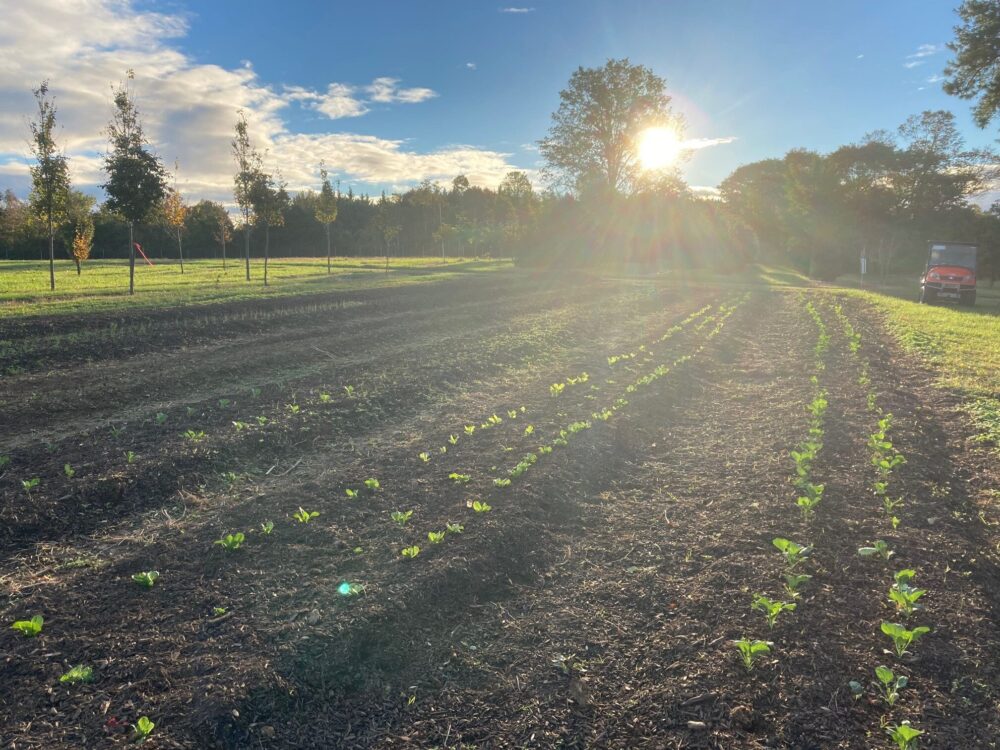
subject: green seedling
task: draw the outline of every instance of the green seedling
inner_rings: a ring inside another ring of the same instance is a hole
[[[198,443],[205,439],[206,435],[205,431],[198,431],[190,429],[183,432],[183,437],[189,441],[194,443]]]
[[[903,507],[904,503],[902,497],[894,500],[887,495],[882,498],[883,508],[886,514],[891,517],[895,514],[897,508]]]
[[[158,425],[163,425],[167,420],[167,414],[162,412],[158,412],[155,416],[155,423]]]
[[[286,408],[291,414],[295,415],[300,413],[301,409],[300,405],[296,403],[289,403],[291,404],[286,404]]]
[[[60,683],[74,685],[80,683],[90,683],[95,679],[92,667],[79,665],[71,668],[59,678]]]
[[[230,485],[234,484],[239,480],[239,476],[236,472],[230,471],[222,473],[222,477],[225,482]]]
[[[816,485],[809,482],[805,482],[802,487],[805,494],[797,498],[797,505],[802,511],[804,520],[809,521],[814,514],[816,508],[821,501],[825,485],[821,484]]]
[[[859,700],[864,694],[864,689],[863,685],[859,682],[854,680],[850,680],[848,684],[850,690],[853,697],[855,701]]]
[[[348,597],[360,595],[364,590],[364,586],[360,584],[343,581],[338,585],[337,592],[342,596]]]
[[[487,419],[487,423],[491,426],[496,426],[502,423],[503,419],[494,413]]]
[[[508,418],[512,419],[516,418],[518,414],[517,410],[508,410],[507,413],[508,414]]]
[[[433,532],[428,532],[428,537],[429,541],[433,544],[439,544],[444,541],[446,534],[444,531],[438,532],[431,531]]]
[[[40,615],[34,615],[28,620],[15,621],[11,627],[26,637],[35,637],[41,633],[44,623],[44,618]]]
[[[509,486],[511,483],[511,478],[494,478],[493,482],[495,486],[500,488]]]
[[[270,535],[273,531],[275,525],[273,521],[268,520],[260,524],[261,532],[265,535]]]
[[[307,524],[313,519],[321,514],[317,511],[307,511],[300,507],[296,512],[292,514],[292,517],[300,523]]]
[[[141,716],[132,727],[135,733],[136,740],[135,741],[140,744],[145,742],[153,732],[155,725],[147,716]]]
[[[769,627],[773,628],[779,615],[784,611],[794,611],[797,604],[772,600],[765,596],[761,595],[756,595],[750,608],[763,612],[768,623]]]
[[[476,500],[470,502],[469,505],[476,513],[483,513],[488,512],[492,510],[492,506],[489,505],[485,502]]]
[[[900,689],[905,688],[908,684],[908,678],[905,676],[896,677],[893,671],[887,667],[879,665],[875,670],[880,695],[887,705],[892,707],[898,698]]]
[[[878,556],[887,562],[895,553],[890,549],[885,541],[881,540],[877,540],[870,546],[862,547],[858,549],[858,554],[863,557],[869,557]]]
[[[810,554],[813,546],[802,546],[789,540],[780,537],[772,540],[772,544],[783,554],[789,571],[793,569]]]
[[[420,551],[419,546],[414,545],[401,549],[401,555],[406,558],[412,559],[419,555]]]
[[[536,452],[540,455],[544,455],[552,453],[552,446],[540,446]]]
[[[245,541],[245,535],[241,531],[234,534],[227,534],[221,539],[215,541],[214,544],[220,545],[226,550],[231,552],[239,549]]]
[[[886,730],[891,739],[895,742],[899,750],[913,750],[917,747],[918,739],[924,732],[912,727],[909,722],[905,720],[898,725],[889,725]]]
[[[447,446],[440,446],[439,449],[439,454],[443,454],[447,453]]]
[[[118,439],[124,432],[126,428],[124,425],[120,427],[111,426],[110,430],[113,438]]]
[[[221,409],[225,409],[228,408],[231,402],[230,399],[225,398],[221,398],[218,400],[218,404]]]
[[[267,425],[269,421],[267,417],[262,415],[255,418],[259,426],[263,426]]]
[[[152,570],[154,571],[145,571],[132,575],[132,580],[141,586],[147,588],[152,588],[157,582],[160,576],[158,571]]]
[[[896,516],[892,516],[890,520],[891,522],[892,527],[894,530],[898,529],[898,528],[900,524],[900,519]]]
[[[571,675],[577,672],[581,674],[587,672],[585,662],[576,658],[576,654],[563,655],[558,653],[554,658],[551,659],[550,663],[557,667],[564,675]]]
[[[533,425],[528,424],[524,429],[524,433],[522,433],[526,436],[533,434],[534,430],[534,429]]]
[[[800,595],[799,589],[801,585],[813,577],[807,574],[803,574],[785,573],[784,575],[786,592],[793,598],[798,598]]]
[[[71,479],[75,476],[76,472],[69,463],[65,463],[63,468],[65,476],[70,479]]]
[[[461,474],[456,472],[452,472],[447,477],[457,484],[466,484],[471,481],[471,475],[465,474]]]
[[[554,397],[560,395],[564,391],[565,387],[565,383],[555,383],[550,386],[550,394]]]
[[[464,532],[464,528],[461,524],[448,522],[446,526],[447,533],[456,534],[460,534]]]
[[[459,436],[454,434],[450,434],[448,440],[448,442],[452,445],[456,445],[459,439]]]
[[[375,478],[367,478],[364,483],[366,488],[372,491],[378,490],[380,487],[380,482]]]
[[[903,625],[897,623],[881,622],[881,631],[890,638],[892,639],[897,657],[902,658],[905,654],[909,653],[908,648],[921,637],[930,632],[930,627],[922,626],[909,630]]]
[[[124,453],[127,464],[132,464],[136,462],[137,454],[133,451],[129,450]]]
[[[426,463],[430,461],[430,454],[427,452],[421,452],[418,456],[422,462]]]
[[[470,436],[475,432],[476,426],[474,425],[466,425],[464,428],[465,433]]]
[[[922,607],[916,602],[926,594],[926,590],[916,588],[911,585],[916,572],[911,569],[904,569],[894,574],[894,583],[891,587],[888,596],[889,600],[895,604],[897,609],[904,617],[908,617]]]
[[[359,493],[358,491],[353,489],[348,488],[344,490],[346,495],[349,499],[354,499],[358,497]]]
[[[213,606],[213,616],[218,617],[224,615],[228,611],[227,608],[219,606]]]
[[[318,396],[321,403],[329,403],[333,400],[329,393],[322,393]]]
[[[259,398],[261,394],[261,388],[257,387],[251,387],[251,398],[255,399]]]
[[[11,462],[10,456],[4,455],[0,455],[0,470],[5,469]]]
[[[194,417],[197,413],[197,408],[190,406],[186,406],[186,417],[190,418]]]
[[[32,490],[37,488],[40,484],[41,478],[35,477],[30,479],[21,481],[22,487],[26,493],[30,496]]]
[[[391,513],[392,520],[402,527],[409,521],[413,514],[412,509],[407,511],[395,511]]]
[[[351,385],[344,385],[343,388],[348,398],[353,398],[355,394],[355,388]]]
[[[734,646],[738,651],[741,657],[743,665],[748,672],[752,671],[760,658],[771,651],[771,643],[759,640],[751,640],[743,638],[732,642]]]
[[[241,421],[233,421],[232,424],[234,428],[235,428],[237,432],[241,432],[250,426],[248,423]]]

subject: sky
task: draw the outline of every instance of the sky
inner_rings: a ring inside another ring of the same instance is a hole
[[[381,0],[377,2],[218,0],[0,0],[0,186],[26,196],[29,185],[28,121],[35,107],[30,91],[46,78],[59,108],[59,143],[66,149],[75,185],[97,194],[111,108],[111,87],[133,68],[132,87],[155,151],[173,169],[184,198],[231,201],[233,165],[229,146],[238,109],[247,112],[252,140],[293,190],[317,187],[320,160],[341,186],[359,192],[401,191],[425,179],[444,183],[463,172],[472,183],[495,188],[506,171],[522,169],[542,188],[537,141],[546,134],[561,91],[576,68],[601,66],[608,58],[627,57],[665,78],[675,111],[684,117],[690,150],[681,170],[689,185],[708,193],[739,165],[805,147],[826,153],[875,129],[894,129],[910,115],[929,109],[949,109],[970,145],[993,145],[995,132],[974,127],[968,102],[943,94],[940,81],[959,0],[851,2],[663,0],[533,0],[517,6],[483,0]]]

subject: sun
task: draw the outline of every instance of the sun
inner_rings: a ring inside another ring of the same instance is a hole
[[[673,128],[658,126],[645,129],[638,137],[637,151],[639,159],[642,168],[649,171],[663,169],[675,163],[683,148],[679,135]]]

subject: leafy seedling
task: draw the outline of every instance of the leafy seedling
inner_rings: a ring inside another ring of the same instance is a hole
[[[895,553],[891,550],[886,542],[882,540],[877,540],[870,546],[862,547],[858,549],[858,554],[863,557],[869,557],[878,556],[887,562]]]
[[[448,442],[452,445],[456,445],[459,439],[459,436],[454,434],[450,434],[448,440]]]
[[[760,657],[771,652],[771,643],[759,640],[752,640],[743,638],[732,642],[737,649],[741,657],[743,665],[748,672],[752,671]]]
[[[805,558],[809,555],[812,550],[812,546],[802,546],[789,540],[780,537],[772,540],[772,544],[781,552],[784,557],[789,570],[793,569]]]
[[[457,484],[466,484],[471,481],[471,475],[452,472],[447,477]]]
[[[136,462],[137,454],[133,451],[129,450],[124,454],[127,464],[132,464]]]
[[[161,427],[167,420],[167,414],[162,412],[158,412],[155,416],[155,423]]]
[[[213,609],[213,615],[217,617],[224,615],[228,611],[226,607],[214,606]]]
[[[881,622],[881,631],[893,641],[896,655],[901,658],[908,653],[909,647],[924,635],[930,632],[930,628],[925,626],[914,627],[911,631],[901,624],[895,623]]]
[[[132,727],[135,733],[135,741],[140,744],[145,742],[153,732],[155,725],[147,716],[141,716]]]
[[[850,690],[853,697],[855,701],[859,700],[864,694],[864,689],[863,685],[859,682],[854,680],[850,680],[848,684]]]
[[[75,476],[76,472],[69,463],[65,463],[63,468],[65,476],[70,479],[71,479]]]
[[[900,689],[905,688],[908,684],[908,678],[902,675],[897,677],[892,670],[887,667],[881,665],[875,668],[875,672],[881,697],[886,702],[888,706],[892,707],[898,698]]]
[[[460,534],[464,532],[464,528],[461,524],[448,522],[446,526],[447,533],[456,534]]]
[[[329,393],[320,393],[319,399],[321,403],[329,403],[333,400]]]
[[[239,549],[245,541],[245,535],[241,531],[234,534],[227,534],[221,539],[215,541],[214,544],[220,545],[226,550],[231,552]]]
[[[527,436],[533,434],[534,430],[534,429],[533,425],[527,425],[524,430],[524,435]]]
[[[911,585],[916,572],[911,569],[903,569],[894,575],[894,583],[891,587],[888,596],[889,600],[895,604],[898,611],[906,617],[922,607],[916,602],[926,594],[926,590],[916,588]]]
[[[364,590],[364,586],[360,584],[343,581],[338,586],[337,591],[339,595],[347,597],[360,595]]]
[[[141,586],[147,588],[152,588],[157,582],[160,576],[158,571],[152,570],[154,571],[146,571],[138,573],[132,575],[132,580]]]
[[[410,559],[414,558],[419,555],[420,551],[419,546],[414,545],[401,549],[401,555],[406,558]]]
[[[346,496],[350,499],[354,499],[358,497],[359,494],[357,490],[351,489],[349,488],[345,490]]]
[[[793,598],[798,598],[800,595],[799,589],[801,585],[811,579],[812,575],[804,574],[785,573],[784,575],[786,592]]]
[[[296,512],[292,514],[292,517],[299,522],[305,524],[309,523],[313,519],[321,514],[317,511],[307,511],[300,507]]]
[[[26,493],[30,497],[32,490],[37,488],[40,484],[41,478],[35,477],[30,479],[21,481],[22,487]]]
[[[442,531],[438,532],[432,531],[428,533],[428,537],[429,541],[433,544],[439,544],[445,540],[446,532]]]
[[[375,478],[367,478],[364,483],[366,488],[372,491],[379,490],[380,486],[379,480]]]
[[[230,399],[225,398],[221,398],[218,400],[218,404],[221,409],[225,409],[228,408],[231,402]]]
[[[427,452],[421,452],[418,456],[422,462],[426,463],[430,461],[430,454]]]
[[[912,727],[909,722],[905,720],[898,725],[889,725],[886,730],[891,739],[895,742],[899,750],[913,750],[917,747],[918,739],[924,732]]]
[[[470,436],[475,432],[476,426],[474,425],[466,425],[464,428],[466,435],[470,435]]]
[[[44,623],[44,618],[40,615],[34,615],[28,620],[15,621],[11,627],[26,637],[36,637],[42,631]]]
[[[95,679],[92,667],[79,665],[72,668],[58,678],[61,683],[73,685],[80,683],[90,683]]]
[[[484,502],[476,500],[471,502],[470,507],[477,513],[483,513],[491,511],[493,507]]]
[[[198,431],[190,429],[183,432],[183,437],[189,441],[194,443],[198,443],[204,440],[207,434],[203,431]]]
[[[773,628],[779,615],[784,611],[794,611],[797,604],[772,600],[762,595],[758,595],[754,598],[751,609],[763,612],[769,626]]]
[[[275,525],[273,521],[268,520],[260,524],[261,532],[265,535],[270,535],[273,531]]]
[[[496,478],[492,481],[496,487],[500,488],[509,486],[511,483],[511,478]]]
[[[402,527],[409,521],[413,514],[412,509],[407,511],[395,511],[391,513],[392,520]]]

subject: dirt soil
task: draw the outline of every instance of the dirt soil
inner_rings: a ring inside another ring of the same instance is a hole
[[[806,523],[796,508],[789,453],[806,434],[816,331],[799,293],[705,289],[683,294],[649,285],[530,277],[368,292],[349,303],[287,300],[256,318],[252,305],[195,311],[203,322],[156,334],[155,346],[107,327],[107,346],[86,359],[42,339],[43,367],[25,357],[0,390],[0,512],[0,619],[5,623],[43,613],[46,625],[37,639],[0,629],[0,747],[73,748],[126,745],[139,715],[156,721],[151,748],[889,748],[881,723],[908,719],[925,732],[923,748],[997,748],[1000,735],[1000,521],[996,453],[971,441],[957,402],[888,339],[873,312],[845,300],[843,309],[860,333],[880,409],[894,414],[893,441],[908,460],[892,479],[906,502],[894,531],[870,489],[874,478],[866,443],[876,421],[829,299],[813,296],[833,338],[820,383],[830,393],[824,445],[813,471],[827,486],[815,519]],[[926,596],[913,622],[933,627],[904,661],[887,654],[879,622],[896,618],[886,597],[894,570],[913,567]],[[815,545],[801,597],[771,630],[750,605],[753,595],[783,596],[776,535]],[[880,703],[872,689],[854,701],[847,682],[870,683],[877,663],[910,677],[893,709]],[[745,636],[774,642],[773,651],[749,674],[730,641]],[[879,538],[896,552],[890,563],[859,557],[856,550]],[[69,686],[58,677],[77,663],[94,667],[95,682]],[[231,553],[213,542],[239,530],[247,542]],[[158,584],[144,590],[130,576],[158,570]],[[299,508],[320,513],[307,524],[289,517]],[[535,457],[520,477],[509,472],[528,453]],[[463,526],[434,545],[427,534]],[[390,515],[413,511],[402,525]]]

